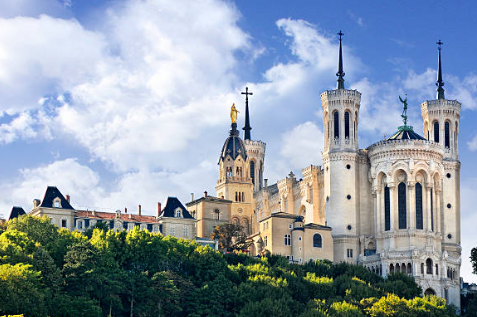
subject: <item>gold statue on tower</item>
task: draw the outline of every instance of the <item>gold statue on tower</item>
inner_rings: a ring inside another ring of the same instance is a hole
[[[233,105],[232,104],[230,115],[232,123],[236,123],[237,121],[237,113],[240,112],[236,109],[235,104],[234,102]]]

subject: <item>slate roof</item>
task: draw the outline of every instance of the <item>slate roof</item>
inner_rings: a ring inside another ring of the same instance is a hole
[[[100,220],[112,220],[116,219],[116,213],[112,212],[99,212],[95,211],[93,216],[93,211],[79,210],[75,211],[75,218],[84,218]],[[143,215],[124,213],[120,213],[120,219],[124,222],[130,222],[153,223],[157,223],[158,221],[155,216],[147,215]]]
[[[228,203],[232,203],[232,201],[208,195],[209,196],[203,197],[201,197],[190,202],[186,203],[186,206],[192,206],[202,201],[214,202],[219,203],[223,203],[227,204]]]
[[[220,159],[224,159],[229,154],[234,161],[240,154],[244,160],[248,159],[245,147],[242,140],[239,136],[239,132],[236,128],[236,123],[235,126],[233,124],[229,136],[226,140],[222,149]]]
[[[61,202],[61,209],[74,209],[61,193],[57,188],[56,186],[48,186],[43,199],[40,205],[40,207],[53,208],[53,202],[56,197],[60,198]]]
[[[166,203],[166,205],[162,211],[160,215],[160,217],[175,217],[175,212],[178,207],[182,210],[181,215],[182,213],[182,218],[189,219],[194,219],[187,210],[182,204],[176,197],[168,197]]]
[[[26,214],[26,213],[23,208],[18,206],[14,206],[11,211],[10,215],[8,219],[9,220],[13,219]]]
[[[426,139],[415,132],[414,133],[412,126],[403,126],[398,128],[398,131],[388,138],[386,139],[387,141],[400,140],[407,140],[405,139],[414,140],[424,140]]]

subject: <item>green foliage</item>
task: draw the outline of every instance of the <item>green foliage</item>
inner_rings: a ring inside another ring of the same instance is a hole
[[[249,245],[246,238],[247,238],[245,233],[243,227],[237,224],[228,223],[224,223],[220,225],[215,227],[211,236],[211,239],[218,240],[219,244],[219,249],[226,252],[229,251],[241,251],[246,249]]]
[[[477,274],[477,247],[475,247],[471,250],[471,254],[470,258],[474,274]]]
[[[43,301],[43,294],[40,287],[40,273],[31,269],[31,265],[19,263],[14,265],[8,264],[4,264],[0,265],[0,314],[12,314],[23,313],[28,316],[46,316],[46,308]]]
[[[455,316],[453,310],[437,297],[419,297],[421,291],[412,278],[403,274],[394,274],[385,279],[361,267],[342,263],[336,265],[326,260],[311,262],[302,265],[290,264],[285,257],[269,254],[259,259],[240,253],[221,253],[191,242],[135,229],[130,232],[109,230],[105,227],[94,228],[87,235],[56,228],[48,219],[25,216],[8,223],[4,232],[0,234],[0,314],[15,314],[22,313],[26,316],[87,317],[114,316],[169,316],[174,317],[231,316],[295,316],[308,317],[343,316]],[[469,315],[475,305],[468,303]]]

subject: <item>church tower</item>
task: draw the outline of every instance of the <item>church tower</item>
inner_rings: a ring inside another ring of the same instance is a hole
[[[253,183],[250,174],[249,165],[250,167],[250,160],[244,143],[240,137],[237,128],[237,111],[234,104],[231,110],[231,121],[232,121],[230,133],[223,146],[219,160],[219,178],[217,182],[216,190],[218,198],[232,200],[231,213],[231,222],[242,225],[246,233],[250,232],[252,210],[253,190]]]
[[[253,192],[255,193],[261,190],[263,186],[263,179],[264,163],[266,144],[261,141],[255,141],[251,139],[251,131],[249,111],[248,96],[254,94],[248,91],[248,87],[246,87],[245,92],[240,93],[246,96],[245,103],[245,124],[243,128],[244,132],[244,143],[246,151],[248,156],[249,166],[249,177],[251,178],[253,185]]]
[[[360,220],[359,210],[360,184],[360,171],[366,171],[365,166],[360,168],[360,164],[366,164],[366,160],[360,160],[358,144],[358,115],[360,106],[361,92],[345,89],[344,78],[342,48],[342,32],[339,31],[339,57],[337,77],[337,89],[323,92],[321,96],[323,115],[325,142],[323,154],[325,211],[328,226],[332,227],[332,232],[334,243],[334,256],[336,262],[344,261],[355,263],[357,257]]]
[[[436,175],[429,183],[432,195],[432,201],[435,206],[441,210],[440,217],[437,228],[440,229],[442,248],[450,257],[460,259],[461,253],[460,196],[460,163],[458,153],[458,138],[461,103],[455,100],[450,100],[446,99],[444,94],[441,59],[441,48],[443,43],[440,40],[437,42],[438,49],[437,99],[425,101],[421,105],[421,112],[423,120],[423,128],[425,136],[428,140],[433,141],[439,145],[443,152],[443,164],[444,170],[440,178]],[[450,300],[459,298],[457,285],[448,285],[444,288],[450,290],[448,295]],[[448,262],[443,269],[444,275],[447,270],[447,277],[449,277],[449,271],[455,271],[459,272],[460,264]]]

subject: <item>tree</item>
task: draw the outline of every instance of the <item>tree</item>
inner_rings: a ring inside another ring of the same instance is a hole
[[[244,231],[242,226],[235,224],[229,223],[225,223],[215,227],[213,232],[211,238],[219,241],[219,249],[226,252],[229,251],[239,250],[239,251],[247,249],[250,244],[251,243],[247,242],[246,235]]]
[[[0,315],[7,314],[14,314],[23,313],[28,316],[46,316],[46,308],[44,302],[44,297],[40,282],[40,273],[31,269],[33,268],[29,265],[19,263],[14,265],[8,264],[0,265]]]
[[[471,250],[471,255],[470,257],[473,270],[473,273],[476,274],[477,274],[477,247],[476,247]]]

